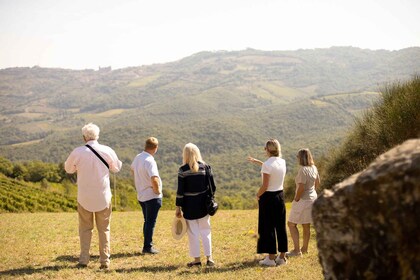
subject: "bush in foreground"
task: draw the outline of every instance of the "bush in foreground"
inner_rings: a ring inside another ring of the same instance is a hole
[[[329,188],[353,174],[359,172],[365,168],[380,154],[408,139],[420,137],[420,75],[415,75],[412,79],[406,82],[396,82],[385,87],[381,92],[382,98],[369,110],[365,112],[363,116],[355,121],[354,128],[347,137],[343,145],[332,151],[327,156],[323,161],[323,187]]]

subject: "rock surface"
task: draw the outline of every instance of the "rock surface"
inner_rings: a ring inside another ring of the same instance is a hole
[[[420,279],[420,139],[409,140],[381,155],[365,170],[350,177],[337,185],[331,190],[325,190],[314,203],[313,210],[314,225],[317,235],[317,244],[319,252],[319,257],[323,270],[325,279]]]

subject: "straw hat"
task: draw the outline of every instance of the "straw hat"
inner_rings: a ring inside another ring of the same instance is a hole
[[[183,237],[187,230],[187,225],[185,220],[183,217],[179,218],[175,216],[175,217],[172,224],[172,235],[174,239],[179,240]]]

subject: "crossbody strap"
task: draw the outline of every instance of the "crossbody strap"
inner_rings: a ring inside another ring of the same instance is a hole
[[[104,164],[109,170],[109,164],[101,157],[99,153],[97,153],[95,149],[93,149],[90,145],[86,144],[85,146],[89,148]]]
[[[205,163],[204,165],[205,169],[207,178],[208,178],[209,188],[212,196],[214,196],[212,188],[212,184],[210,178],[210,172],[209,168]]]

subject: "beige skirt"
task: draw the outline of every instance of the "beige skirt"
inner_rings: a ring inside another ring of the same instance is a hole
[[[302,200],[302,199],[297,202],[295,201],[292,202],[291,211],[289,215],[288,221],[292,223],[299,224],[307,224],[312,223],[312,206],[314,201],[312,200]]]

